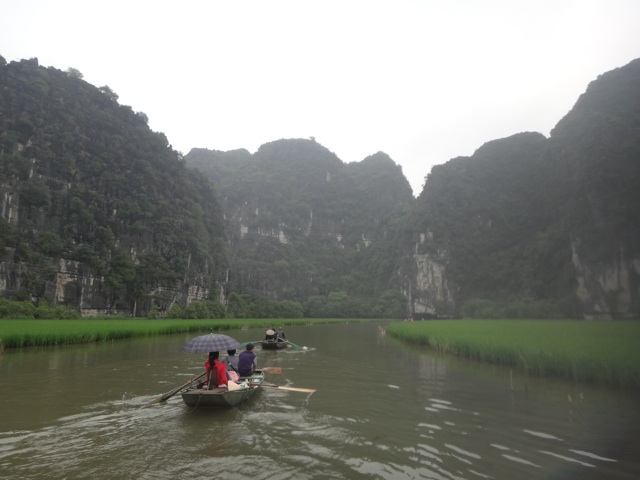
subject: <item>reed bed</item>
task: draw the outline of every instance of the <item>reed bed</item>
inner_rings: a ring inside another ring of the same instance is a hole
[[[39,346],[75,344],[118,340],[127,338],[180,333],[217,332],[248,327],[255,328],[291,325],[304,325],[314,323],[341,323],[358,320],[336,319],[233,319],[186,320],[179,319],[88,319],[55,320],[42,320],[22,319],[16,320],[0,319],[0,348],[15,348]]]
[[[640,322],[550,321],[496,320],[449,320],[445,321],[406,322],[390,324],[387,331],[390,335],[410,343],[428,346],[439,352],[455,354],[470,359],[519,368],[529,374],[561,377],[578,382],[602,384],[640,391]]]

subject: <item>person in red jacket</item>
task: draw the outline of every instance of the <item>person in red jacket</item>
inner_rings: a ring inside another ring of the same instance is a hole
[[[208,359],[204,365],[207,373],[206,377],[209,390],[216,387],[228,387],[228,380],[226,366],[218,360],[219,352],[215,351],[209,353]]]

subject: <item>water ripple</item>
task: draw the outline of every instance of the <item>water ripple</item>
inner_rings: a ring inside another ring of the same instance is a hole
[[[568,462],[572,462],[577,463],[584,466],[589,467],[595,468],[595,465],[590,464],[562,455],[553,452],[545,451],[541,451],[541,453],[555,457],[564,460]]]

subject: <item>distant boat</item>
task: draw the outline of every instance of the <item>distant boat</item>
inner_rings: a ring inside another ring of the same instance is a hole
[[[264,372],[260,371],[255,373],[250,377],[241,378],[237,384],[233,382],[229,382],[229,388],[214,388],[210,390],[194,387],[185,389],[181,393],[184,403],[190,407],[233,407],[243,402],[249,398],[257,391],[264,380]]]

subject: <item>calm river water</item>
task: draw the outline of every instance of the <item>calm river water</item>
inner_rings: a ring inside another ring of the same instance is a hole
[[[144,407],[150,400],[201,373],[204,356],[181,353],[181,346],[194,335],[178,335],[83,346],[6,352],[0,358],[0,477],[4,479],[185,479],[190,478],[273,479],[640,479],[640,406],[639,397],[547,379],[526,378],[503,368],[481,365],[407,347],[383,334],[383,323],[292,327],[285,330],[289,339],[308,350],[270,352],[256,349],[260,366],[282,366],[284,375],[269,375],[267,380],[277,384],[319,389],[311,394],[263,388],[246,403],[229,410],[189,409],[178,394],[163,404]],[[243,342],[262,338],[262,329],[225,332]]]

